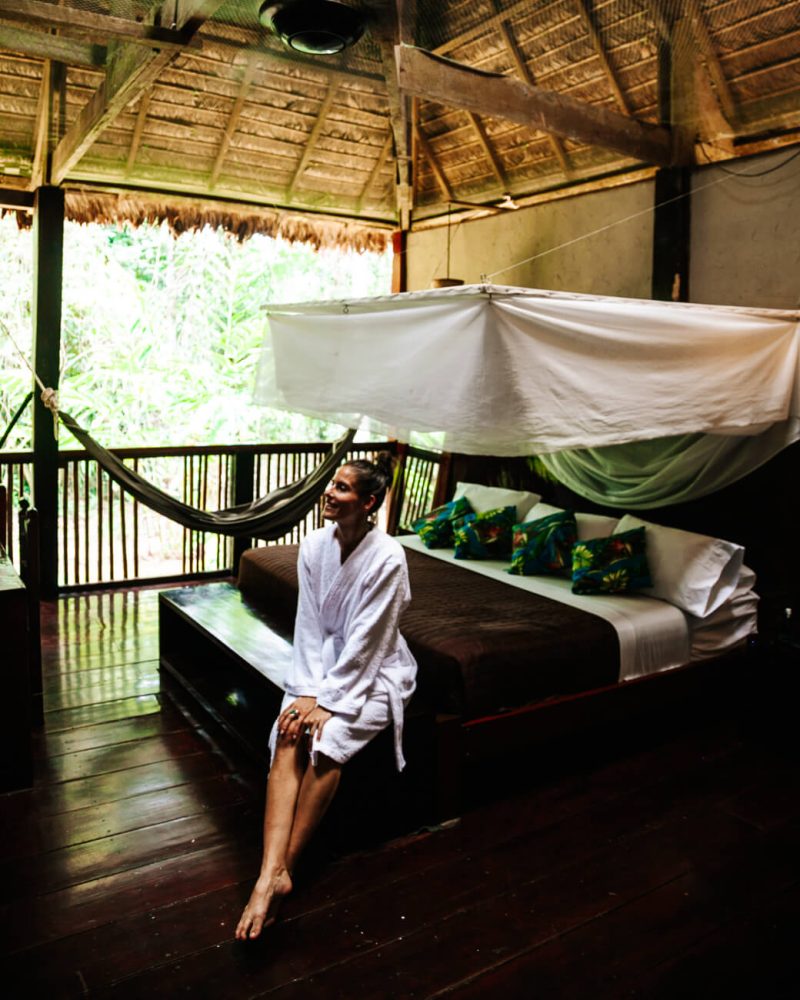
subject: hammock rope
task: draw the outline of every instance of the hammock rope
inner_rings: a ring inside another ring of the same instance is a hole
[[[17,344],[5,323],[0,318],[0,325],[29,369],[41,391],[41,402],[53,415],[56,437],[59,419],[117,485],[147,507],[189,529],[237,537],[249,537],[272,540],[282,537],[314,508],[333,472],[346,456],[353,442],[356,432],[353,428],[332,445],[329,453],[310,473],[251,502],[213,512],[207,512],[183,503],[139,475],[112,452],[98,444],[69,414],[59,409],[56,389],[47,388]],[[31,392],[24,405],[33,397]]]

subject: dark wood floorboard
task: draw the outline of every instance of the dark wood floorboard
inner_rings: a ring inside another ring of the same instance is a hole
[[[160,689],[157,665],[157,590],[74,595],[43,607],[46,722],[34,740],[35,788],[0,797],[0,932],[5,948],[9,997],[88,997],[315,998],[549,997],[778,998],[796,995],[800,889],[798,759],[784,745],[752,735],[770,729],[742,724],[747,705],[684,731],[627,731],[569,752],[545,748],[526,761],[480,779],[459,823],[305,866],[276,926],[257,943],[238,945],[231,935],[259,862],[263,776],[172,703]]]

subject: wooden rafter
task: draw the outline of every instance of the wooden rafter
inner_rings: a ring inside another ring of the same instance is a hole
[[[33,144],[34,152],[32,163],[30,185],[32,191],[46,182],[47,160],[49,149],[49,141],[51,98],[51,65],[50,60],[45,60],[43,65],[34,126],[34,140]]]
[[[425,50],[399,45],[396,49],[399,82],[402,90],[451,106],[498,118],[505,118],[579,142],[609,148],[635,159],[664,166],[671,162],[671,142],[669,129],[639,122],[604,107],[591,106],[564,95],[546,91],[509,77],[485,73],[451,61],[438,58]]]
[[[326,119],[338,89],[338,85],[334,84],[329,87],[320,107],[315,124],[304,145],[300,160],[287,189],[286,198],[287,203],[291,203],[296,187],[302,176],[313,154],[316,143],[324,127]]]
[[[717,101],[722,114],[729,125],[733,126],[737,118],[737,112],[736,103],[714,47],[706,21],[699,3],[695,0],[687,0],[688,6],[687,10],[692,19],[697,43]]]
[[[447,178],[429,141],[422,131],[419,121],[415,121],[414,124],[416,139],[420,151],[428,162],[434,174],[436,180],[445,198],[448,202],[452,202],[454,199],[453,191]]]
[[[520,50],[510,25],[507,21],[499,21],[498,29],[506,49],[512,59],[519,75],[524,82],[531,86],[535,86],[535,79],[529,67]],[[572,172],[568,157],[562,141],[556,136],[551,133],[546,133],[550,146],[560,165],[562,172],[569,178]],[[493,0],[493,4],[497,7],[497,0]]]
[[[609,60],[595,20],[591,0],[575,0],[582,21],[588,33],[597,57],[600,62],[609,85],[621,113],[629,115],[631,113],[626,99]]]
[[[140,101],[136,121],[127,159],[125,171],[125,178],[129,177],[133,169],[140,148],[151,100],[151,91],[148,89],[143,92]]]
[[[475,113],[468,111],[466,113],[487,159],[498,182],[504,190],[508,190],[508,182],[506,173],[500,160],[491,143],[491,141],[481,120]]]
[[[230,115],[228,117],[225,130],[211,173],[209,181],[209,190],[213,189],[216,185],[233,136],[237,128],[241,113],[248,96],[257,68],[257,63],[255,59],[249,58],[245,65],[236,99]]]
[[[54,184],[60,184],[97,138],[129,103],[138,97],[157,77],[174,56],[174,49],[160,51],[138,45],[126,44],[116,48],[110,60],[103,83],[89,100],[57,147],[52,158],[51,179]],[[190,39],[202,25],[222,4],[225,0],[175,0],[175,26]]]
[[[105,46],[95,45],[40,32],[29,31],[19,28],[0,25],[0,49],[38,58],[60,61],[70,65],[86,67],[99,67],[105,65],[107,52]]]
[[[357,214],[361,213],[364,204],[371,190],[382,170],[391,151],[393,140],[391,131],[387,136],[382,146],[377,159],[363,188],[357,204]]]
[[[129,19],[82,10],[78,8],[61,6],[39,0],[0,0],[0,16],[8,19],[19,20],[27,24],[38,24],[48,29],[54,28],[60,31],[61,35],[93,38],[105,43],[110,40],[115,40],[148,46],[152,48],[179,50],[194,43],[180,32]]]

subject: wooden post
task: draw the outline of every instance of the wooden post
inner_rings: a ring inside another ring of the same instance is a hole
[[[691,211],[691,172],[688,168],[677,167],[660,170],[656,173],[654,199],[655,203],[653,241],[651,297],[656,300],[689,301],[690,235]]]
[[[407,248],[407,230],[398,230],[392,233],[393,264],[392,269],[392,293],[407,292],[407,262],[406,258]]]
[[[47,186],[37,189],[34,200],[33,253],[33,344],[34,368],[46,387],[57,389],[59,376],[62,296],[64,193],[60,188]],[[56,597],[58,586],[58,448],[52,413],[41,403],[40,393],[36,390],[33,417],[34,476],[34,502],[40,517],[41,589],[43,598]]]
[[[254,487],[255,455],[247,452],[237,452],[234,459],[234,505],[249,503],[254,499]],[[238,574],[239,561],[243,552],[252,546],[252,539],[248,537],[237,537],[233,540],[233,561],[232,572],[234,576]]]
[[[691,170],[685,165],[661,168],[656,174],[654,189],[654,218],[651,287],[651,297],[656,300],[689,301],[690,232],[691,214]],[[676,64],[674,42],[680,27],[673,17],[666,17],[665,34],[659,39],[658,62],[658,109],[660,122],[669,122],[673,137],[673,155],[678,155],[677,163],[689,162],[691,139],[682,120],[685,111],[674,98],[679,68]]]

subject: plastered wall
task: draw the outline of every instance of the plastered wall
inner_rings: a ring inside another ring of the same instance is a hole
[[[653,182],[645,181],[614,189],[578,196],[451,226],[449,275],[474,284],[485,274],[494,283],[633,297],[651,296]],[[800,303],[800,155],[791,149],[738,161],[730,169],[749,177],[732,176],[719,167],[698,170],[693,178],[690,296],[694,302],[796,308]],[[407,270],[409,291],[430,287],[433,278],[447,276],[447,228],[409,234]]]
[[[477,283],[485,273],[493,283],[635,297],[649,296],[651,264],[652,220],[647,211],[652,201],[653,182],[644,182],[611,190],[573,197],[451,226],[450,276],[461,278],[467,283]],[[429,287],[433,278],[447,276],[447,228],[443,228],[408,236],[408,273],[409,291]],[[632,215],[636,217],[586,239],[585,234]],[[579,241],[555,251],[556,246],[575,239]]]
[[[787,308],[800,308],[800,151],[795,147],[764,156],[754,157],[731,165],[709,168],[696,172],[693,182],[691,260],[691,298],[695,302]]]

